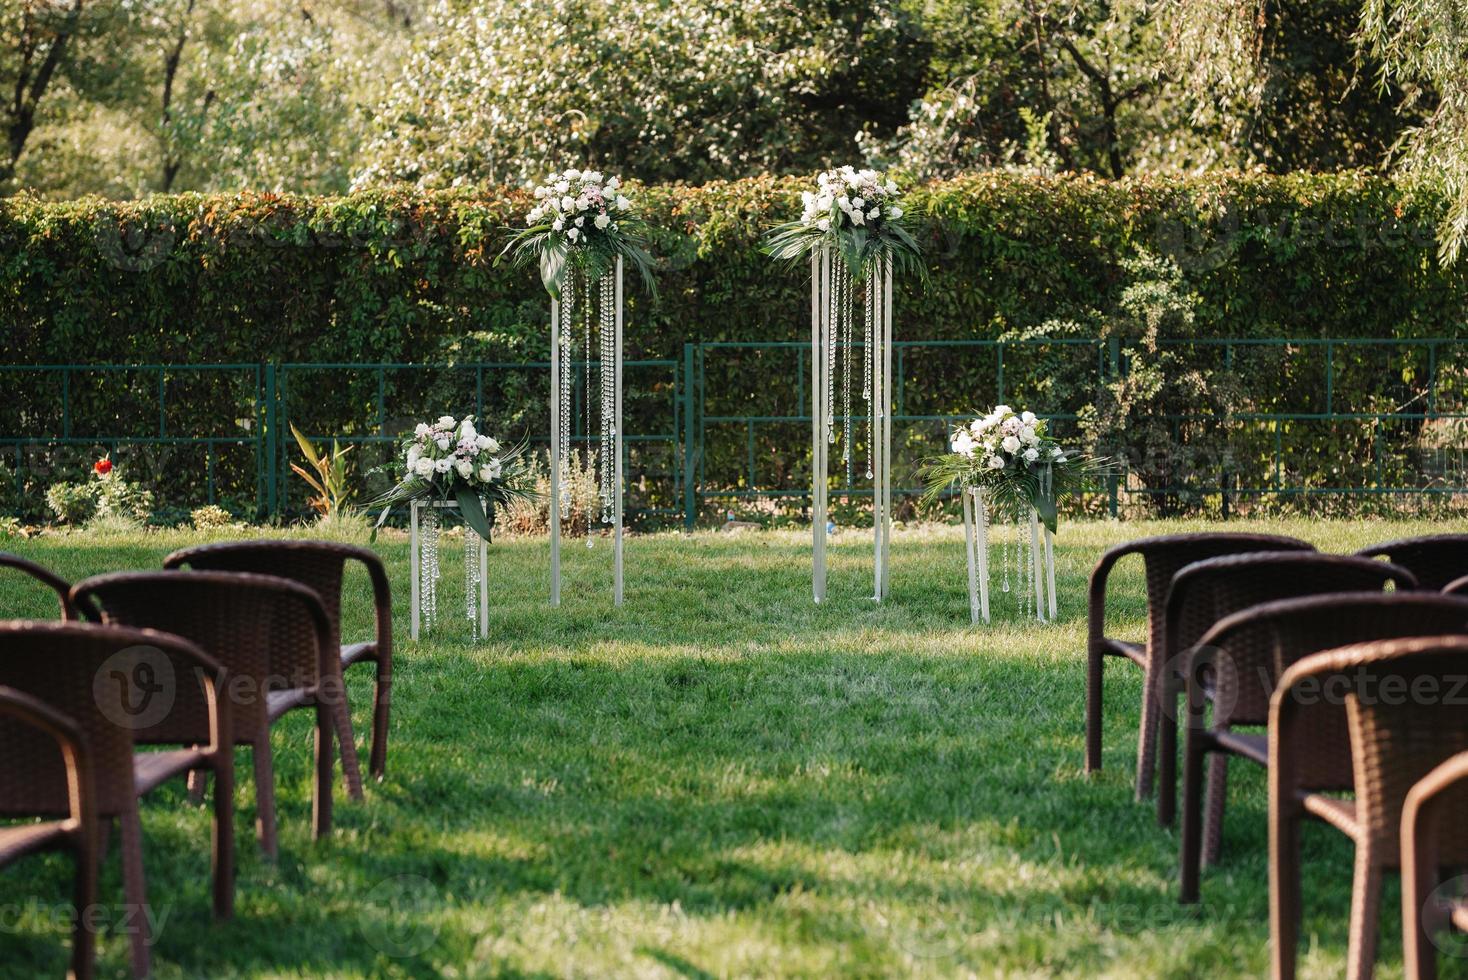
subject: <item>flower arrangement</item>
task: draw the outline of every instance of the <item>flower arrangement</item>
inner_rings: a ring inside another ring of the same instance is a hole
[[[1064,495],[1085,490],[1102,464],[1095,456],[1066,450],[1048,434],[1047,422],[1028,411],[1016,412],[1007,405],[999,405],[987,414],[957,427],[952,434],[949,452],[926,461],[923,468],[927,485],[923,500],[928,502],[954,487],[980,487],[993,494],[996,504],[1013,509],[1032,507],[1052,534],[1057,528],[1057,501]]]
[[[466,523],[483,538],[490,539],[494,507],[534,496],[533,483],[521,459],[524,447],[505,448],[494,438],[477,432],[472,415],[459,420],[446,414],[433,423],[419,423],[411,436],[403,441],[403,477],[392,489],[372,502],[371,507],[383,507],[377,523],[380,527],[392,506],[419,499],[456,500]],[[481,504],[488,502],[488,514]]]
[[[516,232],[499,257],[509,256],[515,265],[527,265],[538,259],[543,285],[558,299],[569,267],[574,267],[590,281],[597,281],[620,256],[638,269],[651,292],[653,285],[650,259],[646,250],[646,224],[635,209],[619,178],[591,170],[572,169],[550,176],[544,184],[534,187],[535,204],[526,217],[526,227]]]
[[[902,221],[908,213],[901,204],[898,184],[876,171],[848,166],[818,174],[816,190],[802,191],[802,217],[773,229],[765,251],[777,258],[797,262],[826,244],[834,248],[859,279],[881,258],[889,257],[905,269],[918,266],[919,244]]]

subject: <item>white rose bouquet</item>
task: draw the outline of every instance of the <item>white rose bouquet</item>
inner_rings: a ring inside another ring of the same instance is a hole
[[[1102,463],[1100,458],[1065,449],[1049,435],[1046,421],[1027,411],[1016,412],[1007,405],[999,405],[990,413],[958,427],[952,433],[949,452],[926,461],[923,468],[927,486],[923,500],[927,503],[953,487],[980,487],[993,494],[997,504],[1010,507],[1033,507],[1047,528],[1054,532],[1057,524],[1057,502],[1062,496],[1087,489]]]
[[[653,287],[650,259],[646,250],[646,223],[636,210],[619,178],[591,170],[570,169],[549,177],[544,184],[533,188],[535,204],[526,216],[526,227],[517,230],[499,258],[509,256],[515,265],[527,265],[538,259],[543,285],[558,299],[568,266],[574,266],[591,281],[599,280],[619,256],[638,269],[650,291]]]
[[[413,434],[403,442],[403,476],[395,486],[368,506],[383,508],[377,524],[381,525],[393,506],[421,498],[456,499],[466,524],[488,541],[490,537],[495,507],[534,496],[534,480],[522,461],[523,446],[503,447],[497,439],[478,432],[472,415],[459,420],[445,414],[435,422],[417,424]]]
[[[874,170],[845,167],[820,173],[815,190],[804,190],[801,195],[803,207],[801,218],[774,228],[764,250],[776,258],[797,263],[825,244],[833,247],[857,277],[862,278],[879,257],[892,257],[894,265],[907,269],[917,267],[921,247],[903,222],[907,213],[901,203],[898,184]]]

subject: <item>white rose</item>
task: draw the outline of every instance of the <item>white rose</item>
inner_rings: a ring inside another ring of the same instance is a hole
[[[436,423],[439,428],[451,429],[457,424],[457,420],[451,416],[446,415],[439,418]]]
[[[538,186],[534,188],[534,197],[537,199],[542,199],[547,196],[548,191],[546,187],[542,186]]]
[[[503,469],[500,459],[492,459],[483,469],[488,471],[490,475],[488,479],[492,480],[497,479],[502,475]]]
[[[1025,426],[1020,433],[1020,438],[1022,442],[1031,445],[1038,443],[1039,438],[1033,427]]]
[[[858,196],[851,201],[851,205],[856,208],[861,209],[865,208],[866,201],[862,197]]]
[[[558,217],[552,223],[553,230],[560,231],[564,229],[564,220]]]
[[[460,477],[466,480],[470,478],[473,472],[473,466],[471,462],[465,459],[461,459],[454,464],[454,467]]]
[[[1024,452],[1024,459],[1028,462],[1033,463],[1038,459],[1039,455],[1038,449],[1031,447]]]
[[[567,236],[570,241],[574,243],[578,240],[580,233],[576,228],[567,229]]]
[[[415,429],[415,436],[419,438],[425,438],[431,434],[431,427],[425,423],[419,423]]]
[[[968,457],[972,457],[975,443],[967,431],[963,429],[959,429],[955,433],[952,440],[952,452]]]
[[[605,229],[610,223],[610,218],[607,214],[603,213],[596,216],[594,220],[594,224],[597,229]]]
[[[1004,438],[1001,444],[1004,450],[1011,453],[1017,452],[1020,448],[1021,444],[1019,438],[1013,435],[1009,435]]]
[[[559,180],[554,185],[554,191],[558,194],[565,194],[569,187],[568,181],[564,180]]]
[[[1065,453],[1059,448],[1057,447],[1052,449],[1051,454],[1054,461],[1060,463],[1065,462],[1066,458]]]
[[[895,182],[891,180],[888,180],[885,185],[885,189],[888,194],[895,194],[897,191],[897,186]]]
[[[466,417],[459,428],[459,437],[461,440],[474,439],[477,435],[477,431],[471,418]]]
[[[881,214],[880,208],[874,207],[867,214],[867,218],[870,220],[875,220],[879,218]]]
[[[1031,411],[1025,411],[1020,414],[1021,423],[1031,427],[1037,421],[1037,417]]]
[[[997,455],[991,455],[987,460],[987,467],[995,470],[1004,468],[1005,462],[1003,458]]]
[[[616,199],[615,203],[618,210],[622,210],[624,211],[630,209],[631,203],[627,197],[619,195]]]
[[[441,474],[449,472],[452,467],[452,460],[448,457],[434,461],[433,466],[435,472]]]
[[[425,458],[419,458],[412,466],[412,470],[417,476],[425,478],[432,476],[435,470],[435,464],[433,460]]]
[[[406,457],[406,464],[407,468],[410,472],[415,469],[415,465],[422,455],[420,447],[416,445],[412,445],[408,450]]]
[[[569,168],[564,173],[564,177],[573,180],[581,178],[581,171],[575,168]]]
[[[826,218],[822,218],[816,222],[816,226],[819,231],[823,233],[829,231],[830,227],[830,221]]]
[[[854,225],[863,225],[865,222],[865,217],[862,211],[857,210],[850,213],[850,218]]]
[[[1010,407],[1006,405],[1000,405],[995,407],[991,417],[1002,417],[1011,413]]]
[[[496,478],[491,465],[487,464],[480,467],[478,471],[478,478],[481,482],[488,483],[492,481]]]
[[[584,214],[583,216],[579,216],[575,219],[574,223],[577,228],[580,228],[584,226],[585,219]]]
[[[435,443],[439,450],[444,451],[448,450],[451,444],[451,439],[445,435],[435,440]]]
[[[902,216],[903,212],[902,208],[897,206],[892,206],[888,208],[888,217],[894,219],[900,218]]]

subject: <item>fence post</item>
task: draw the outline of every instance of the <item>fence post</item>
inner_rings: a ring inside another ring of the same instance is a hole
[[[277,388],[276,367],[275,363],[266,363],[265,368],[265,400],[264,449],[265,453],[266,509],[267,516],[273,519],[278,517],[277,498],[278,475],[277,471],[278,461],[276,442],[277,408]]]
[[[1119,337],[1113,336],[1108,339],[1108,363],[1111,379],[1115,380],[1121,378],[1122,363]],[[1114,467],[1108,478],[1109,514],[1112,519],[1117,519],[1119,512],[1119,479]]]
[[[683,412],[685,428],[683,450],[684,517],[685,529],[692,531],[695,526],[697,516],[696,471],[696,443],[697,433],[695,417],[695,344],[685,342],[683,364]]]

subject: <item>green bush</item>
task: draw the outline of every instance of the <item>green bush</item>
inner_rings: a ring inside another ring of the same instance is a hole
[[[194,509],[191,513],[192,524],[196,529],[203,530],[225,528],[234,523],[234,518],[229,512],[216,505],[208,505]]]
[[[548,301],[535,275],[493,261],[530,203],[522,190],[479,189],[437,192],[375,191],[328,199],[259,194],[49,202],[23,195],[0,202],[0,355],[6,363],[152,364],[203,360],[250,365],[287,362],[520,363],[548,358]],[[1176,268],[1168,289],[1188,299],[1189,314],[1162,325],[1162,338],[1410,338],[1459,336],[1468,304],[1468,265],[1440,266],[1434,236],[1441,202],[1367,174],[1214,174],[1187,180],[1029,177],[995,172],[916,187],[910,203],[927,250],[927,279],[900,283],[896,322],[898,339],[950,340],[1053,335],[1067,322],[1126,340],[1134,367],[1150,355],[1135,328],[1139,257],[1152,254]],[[759,250],[761,234],[796,210],[804,178],[767,177],[695,187],[658,186],[639,189],[655,229],[658,296],[628,284],[627,357],[680,359],[686,341],[803,341],[808,339],[808,272],[777,267]],[[149,369],[73,374],[65,401],[72,431],[118,436],[195,435],[250,440],[260,430],[262,377],[247,369],[160,375]],[[313,434],[373,434],[379,404],[393,432],[411,419],[467,410],[476,394],[473,374],[359,371],[313,377],[299,371],[279,394],[283,416]],[[192,504],[211,486],[233,510],[253,509],[259,486],[254,446],[217,443],[212,467],[202,446],[120,447],[135,478],[156,490],[160,506]],[[1464,364],[1358,348],[1336,350],[1335,409],[1366,412],[1419,402],[1433,374],[1461,395]],[[709,414],[797,415],[796,352],[721,350],[709,355],[703,405]],[[755,458],[760,487],[796,487],[808,480],[802,425],[760,427],[752,452],[742,430],[710,433],[699,464],[704,486],[740,486],[746,459]],[[915,348],[905,365],[905,411],[934,416],[978,410],[995,398],[992,356],[953,357]],[[1050,353],[1005,362],[1005,397],[1047,413],[1108,412],[1090,360],[1072,369]],[[1324,362],[1313,351],[1256,350],[1229,367],[1241,402],[1262,413],[1324,388]],[[543,432],[544,372],[485,374],[485,416],[510,438]],[[0,410],[0,435],[38,435],[35,419],[61,419],[62,397],[56,375],[17,373]],[[671,370],[629,374],[627,432],[673,432]],[[1329,483],[1332,460],[1359,459],[1359,440],[1323,436],[1290,455],[1291,479]],[[678,507],[669,460],[636,446],[632,506]],[[935,447],[942,434],[936,423],[899,436],[898,473]],[[1220,370],[1210,351],[1173,349],[1170,368],[1209,380]],[[1164,413],[1188,406],[1165,390],[1128,403]],[[26,461],[27,477],[43,463],[64,472],[65,449]],[[1250,444],[1243,464],[1262,473],[1264,448]],[[383,461],[364,445],[362,471]]]
[[[93,484],[89,482],[77,483],[61,482],[51,486],[46,492],[46,499],[48,506],[59,522],[68,525],[80,525],[91,519],[97,512],[97,500]]]

